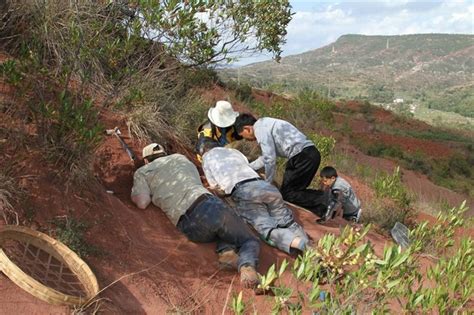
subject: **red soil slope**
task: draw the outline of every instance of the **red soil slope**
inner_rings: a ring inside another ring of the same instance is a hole
[[[54,166],[45,163],[38,148],[34,126],[24,125],[22,121],[0,112],[1,137],[6,137],[2,146],[1,165],[13,165],[14,176],[29,196],[16,203],[15,210],[21,214],[31,210],[35,213],[33,225],[40,230],[46,232],[51,228],[49,221],[58,216],[67,216],[88,222],[91,226],[87,234],[87,242],[101,248],[102,256],[84,258],[97,276],[101,288],[106,289],[100,294],[103,312],[111,314],[161,314],[172,311],[179,312],[198,312],[208,314],[223,313],[233,294],[244,289],[244,300],[252,305],[253,309],[259,313],[267,313],[272,302],[266,296],[255,296],[253,292],[242,288],[235,273],[218,270],[214,244],[197,244],[187,241],[158,208],[151,206],[145,210],[140,210],[131,203],[129,195],[134,167],[116,139],[107,136],[96,152],[95,174],[100,184],[91,184],[88,190],[81,191],[76,187],[65,187],[62,180],[54,176]],[[65,307],[51,306],[22,291],[1,274],[0,279],[0,314],[68,314]],[[296,218],[315,242],[327,233],[337,233],[346,222],[338,219],[325,226],[314,224],[314,214],[295,209]],[[264,274],[270,265],[292,258],[273,248],[262,244],[259,271]],[[118,126],[127,129],[121,124],[123,120],[111,113],[105,112],[101,114],[107,128]],[[368,236],[379,255],[388,239],[372,231]],[[363,200],[370,197],[370,190],[355,179],[351,179]],[[139,153],[141,145],[126,137],[125,140]],[[23,221],[27,226],[33,223]],[[298,284],[290,283],[293,288]]]

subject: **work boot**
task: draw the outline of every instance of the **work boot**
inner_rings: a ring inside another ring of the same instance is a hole
[[[234,250],[230,249],[231,250],[226,250],[218,253],[219,258],[218,256],[219,267],[224,270],[237,270],[238,268],[238,261],[239,257],[237,253]]]
[[[254,289],[258,286],[259,282],[259,278],[257,273],[255,269],[255,267],[249,265],[245,265],[240,268],[240,280],[243,286],[247,288],[251,288]]]

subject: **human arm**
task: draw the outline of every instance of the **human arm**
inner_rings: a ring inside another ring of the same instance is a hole
[[[133,195],[131,196],[132,200],[136,205],[138,208],[142,209],[146,209],[147,207],[151,202],[151,200],[150,195],[144,194],[139,194],[137,195]]]
[[[258,159],[252,162],[251,167],[255,170],[257,170],[264,166],[265,170],[265,180],[271,183],[274,177],[276,168],[276,146],[274,137],[273,132],[275,121],[271,119],[267,121],[263,122],[258,121],[254,126],[254,133],[255,137],[261,148],[262,154]]]
[[[342,206],[343,192],[340,190],[336,189],[332,189],[330,193],[330,197],[326,212],[325,212],[321,218],[316,221],[316,222],[320,223],[324,223],[329,220],[333,218],[337,209]]]
[[[151,202],[151,191],[149,187],[145,177],[141,172],[137,171],[134,175],[134,180],[131,194],[131,198],[137,207],[141,209],[146,209]]]

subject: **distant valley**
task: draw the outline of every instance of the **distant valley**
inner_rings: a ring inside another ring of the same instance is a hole
[[[474,85],[473,80],[474,58],[474,35],[421,34],[417,35],[383,36],[343,35],[335,42],[324,47],[297,55],[282,58],[281,63],[270,61],[256,63],[236,69],[224,69],[219,74],[225,80],[233,80],[256,87],[268,89],[277,92],[294,93],[302,89],[316,90],[322,95],[337,99],[354,99],[367,100],[373,103],[397,106],[408,111],[415,108],[439,110],[445,112],[452,112],[468,117],[467,123],[473,122],[474,114]]]

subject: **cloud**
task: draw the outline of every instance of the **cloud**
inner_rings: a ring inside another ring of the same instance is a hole
[[[400,0],[332,1],[319,2],[295,0],[290,0],[295,14],[288,27],[287,43],[283,47],[283,56],[301,53],[318,48],[328,44],[345,34],[386,35],[398,35],[420,33],[451,33],[474,34],[474,5],[472,0],[420,0],[416,1]],[[255,59],[242,60],[239,64],[253,63]]]

